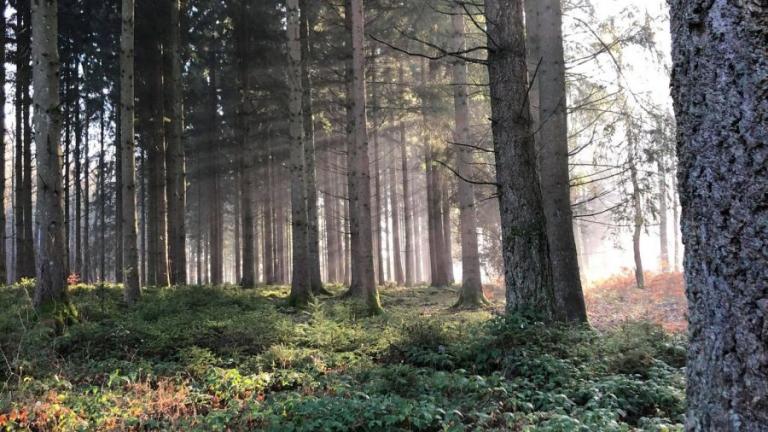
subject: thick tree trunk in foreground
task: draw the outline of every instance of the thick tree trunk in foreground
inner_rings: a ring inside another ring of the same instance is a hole
[[[765,73],[768,68],[768,53],[765,42],[768,37],[768,3],[758,2],[672,0],[670,4],[673,39],[673,93],[678,126],[679,185],[682,207],[682,229],[685,246],[685,272],[689,305],[688,417],[686,428],[691,431],[764,431],[768,422],[768,371],[766,367],[768,356],[766,317],[768,310],[768,257],[765,250],[768,237],[768,173],[765,166],[768,149],[768,83]]]
[[[56,0],[34,1],[32,11],[32,27],[33,37],[32,56],[34,60],[33,75],[35,114],[35,138],[37,158],[37,212],[36,225],[40,235],[38,263],[36,274],[37,280],[34,296],[34,306],[39,310],[59,315],[65,311],[70,314],[68,302],[65,265],[66,247],[64,240],[63,189],[61,165],[61,120],[59,86],[59,60],[57,43],[58,23],[57,17],[58,7]]]
[[[181,70],[182,64],[180,49],[180,19],[181,9],[179,0],[167,0],[167,7],[162,10],[168,14],[163,55],[165,119],[170,121],[164,121],[167,140],[167,147],[165,155],[166,169],[166,183],[169,277],[171,285],[183,285],[187,283],[186,266],[186,232],[185,219],[186,197],[186,181],[185,156],[182,138],[183,133],[182,82]]]
[[[379,313],[381,309],[380,301],[374,273],[372,217],[371,213],[370,168],[368,150],[366,109],[365,62],[364,37],[364,12],[362,0],[346,0],[345,9],[349,34],[349,48],[353,52],[347,63],[348,99],[349,116],[352,121],[351,128],[351,139],[348,145],[350,225],[352,252],[352,283],[349,294],[353,297],[364,301],[370,313]]]
[[[472,179],[474,158],[473,149],[466,146],[471,144],[469,129],[469,101],[467,89],[468,79],[467,65],[462,59],[455,59],[452,66],[453,72],[453,78],[455,121],[454,140],[457,146],[458,179],[458,201],[460,213],[460,236],[462,259],[462,285],[457,306],[477,306],[489,304],[483,293],[478,241],[474,185],[466,180]],[[457,52],[465,50],[465,24],[462,7],[457,3],[453,9],[452,19],[454,44],[453,49]]]
[[[122,201],[119,215],[122,232],[122,262],[119,269],[124,283],[124,300],[130,304],[136,302],[141,294],[140,287],[138,253],[136,197],[135,137],[134,126],[135,119],[134,78],[134,33],[135,29],[134,0],[122,0],[122,28],[120,44],[120,62],[121,68],[120,89],[121,93],[120,136],[120,178]]]
[[[528,87],[525,40],[523,26],[522,0],[487,0],[486,5],[486,14],[488,22],[488,42],[491,48],[488,62],[491,96],[493,138],[496,155],[497,178],[500,204],[507,304],[507,311],[532,310],[550,319],[555,317],[555,300],[542,200],[536,167],[536,161],[527,96]]]
[[[560,0],[540,0],[535,2],[538,6],[538,46],[541,57],[538,82],[540,130],[536,129],[541,141],[538,146],[540,150],[539,165],[543,205],[546,221],[553,280],[557,305],[563,319],[573,322],[586,322],[587,318],[574,235],[573,217],[570,194],[567,105],[564,52],[562,30],[562,16]]]
[[[287,79],[289,90],[289,121],[291,196],[292,230],[292,280],[289,304],[299,307],[306,306],[312,297],[311,274],[313,264],[308,261],[309,243],[309,232],[307,206],[307,189],[305,181],[304,116],[302,108],[303,91],[302,86],[302,59],[300,35],[300,21],[299,0],[288,0],[286,4],[287,9],[288,61]]]

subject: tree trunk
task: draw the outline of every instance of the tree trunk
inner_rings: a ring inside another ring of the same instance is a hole
[[[581,282],[574,234],[570,192],[567,105],[561,7],[560,0],[542,0],[535,2],[538,6],[538,47],[541,56],[538,76],[539,114],[542,125],[536,129],[541,140],[538,147],[540,151],[539,166],[542,196],[548,236],[553,281],[558,309],[565,320],[573,322],[587,322],[587,317]]]
[[[533,310],[549,319],[555,318],[555,300],[541,192],[536,169],[535,147],[531,134],[530,111],[527,98],[528,83],[525,56],[526,52],[523,22],[522,0],[487,0],[486,11],[488,26],[488,42],[491,47],[488,61],[491,95],[492,123],[501,218],[507,304],[507,311]]]
[[[90,283],[92,279],[91,275],[90,230],[90,143],[89,134],[90,116],[86,107],[86,122],[84,130],[84,140],[83,179],[83,236],[82,240],[83,244],[83,260],[82,275],[81,279],[86,283]]]
[[[373,249],[373,238],[371,210],[370,171],[367,134],[365,68],[364,30],[365,20],[362,0],[345,0],[345,13],[347,28],[347,49],[351,50],[351,56],[347,60],[347,100],[348,118],[352,120],[349,126],[351,138],[348,142],[348,174],[350,217],[352,284],[349,291],[350,296],[363,301],[371,314],[379,313],[381,309],[378,291],[375,281]]]
[[[209,78],[208,87],[209,133],[208,139],[212,153],[205,164],[209,173],[208,186],[208,203],[207,207],[209,235],[208,242],[208,248],[210,276],[210,284],[217,287],[223,283],[223,238],[222,234],[223,226],[222,210],[221,169],[222,164],[220,152],[218,108],[218,61],[215,48],[212,43],[208,48],[208,64]]]
[[[441,258],[442,262],[441,266],[444,273],[443,279],[446,281],[446,286],[450,286],[454,284],[455,280],[453,272],[452,232],[451,215],[451,189],[449,180],[442,170],[438,172],[441,190],[442,219],[443,237],[442,243],[444,246],[442,250]],[[446,156],[446,164],[451,163]]]
[[[99,206],[98,213],[98,244],[99,248],[98,263],[98,281],[103,284],[106,279],[105,271],[106,253],[105,234],[107,229],[106,225],[105,204],[106,199],[105,176],[105,115],[106,104],[103,99],[100,107],[99,128],[99,142],[100,144],[98,166],[97,190]]]
[[[122,212],[123,200],[122,152],[122,106],[121,102],[122,92],[122,65],[121,67],[121,76],[120,80],[117,84],[116,95],[113,102],[115,117],[115,134],[114,138],[115,154],[115,201],[114,205],[115,223],[115,242],[114,246],[115,250],[114,270],[116,283],[122,283],[126,282],[123,276],[123,260],[124,237]],[[136,221],[136,217],[135,213],[136,209],[135,172],[135,158],[134,160],[134,225]],[[130,40],[130,47],[134,46],[133,39]],[[134,6],[128,5],[132,11]],[[135,110],[133,107],[132,110],[135,116]],[[131,105],[135,108],[135,102]],[[134,64],[132,58],[130,63]],[[122,56],[122,46],[120,55]],[[138,271],[136,266],[134,271]]]
[[[383,244],[383,237],[381,227],[382,204],[381,199],[380,150],[379,141],[378,93],[377,76],[377,66],[374,60],[371,66],[372,75],[371,78],[372,107],[371,111],[372,121],[373,154],[374,158],[373,169],[374,202],[373,217],[374,252],[376,267],[376,278],[378,284],[384,284],[386,280],[384,272]]]
[[[663,154],[658,156],[657,167],[658,165],[659,205],[659,228],[660,234],[659,238],[660,242],[660,269],[662,273],[668,273],[670,270],[669,262],[668,235],[668,197],[666,160]]]
[[[82,165],[83,143],[83,117],[81,102],[81,94],[80,85],[81,77],[78,71],[80,67],[79,60],[75,63],[74,120],[74,135],[75,140],[74,155],[74,181],[75,197],[74,220],[74,253],[73,272],[82,279],[83,264],[82,241]]]
[[[33,277],[36,273],[36,264],[33,230],[32,195],[32,127],[30,121],[30,108],[32,101],[30,94],[30,81],[32,74],[30,63],[31,57],[31,7],[30,0],[19,0],[20,9],[18,13],[23,15],[23,24],[20,43],[21,55],[21,72],[20,77],[22,85],[21,95],[22,99],[23,145],[23,174],[21,204],[23,214],[21,262],[21,277]]]
[[[680,213],[679,192],[678,183],[675,177],[673,175],[673,204],[672,202],[673,210],[673,241],[674,253],[673,257],[674,263],[673,268],[675,272],[680,272],[680,254],[681,244],[680,237],[681,233],[680,224]]]
[[[287,10],[288,62],[287,78],[289,90],[289,122],[292,232],[292,281],[289,304],[296,307],[306,307],[312,296],[311,274],[314,270],[309,255],[309,227],[307,207],[307,187],[306,180],[304,138],[307,138],[305,131],[303,107],[302,44],[300,37],[301,21],[299,7],[299,0],[287,0]]]
[[[7,256],[6,251],[7,242],[6,221],[6,203],[5,199],[6,183],[6,157],[6,144],[5,140],[6,136],[5,109],[0,110],[0,285],[5,285],[8,281],[8,275],[6,261]],[[6,70],[5,65],[6,51],[5,47],[6,41],[6,19],[3,15],[0,19],[0,59],[4,59],[0,64],[0,82],[6,83]],[[5,107],[7,101],[5,87],[3,84],[0,89],[0,106]],[[0,0],[0,10],[6,10],[6,0]]]
[[[398,286],[402,286],[405,282],[403,270],[401,250],[401,237],[400,214],[400,208],[397,191],[398,187],[397,174],[397,157],[389,157],[389,165],[390,206],[392,214],[392,236],[393,242],[392,255],[394,266],[394,280]]]
[[[679,190],[682,207],[682,226],[685,249],[685,272],[689,305],[689,361],[686,369],[688,412],[686,428],[691,431],[764,431],[768,422],[768,378],[766,370],[768,328],[766,324],[768,275],[766,244],[768,237],[768,173],[765,166],[768,149],[768,107],[766,103],[768,59],[766,49],[768,6],[765,2],[702,1],[677,0],[670,2],[674,68],[672,86],[678,125]]]
[[[402,174],[405,235],[405,287],[411,287],[415,285],[416,272],[414,254],[414,243],[413,226],[414,226],[410,185],[410,177],[408,165],[407,144],[405,124],[402,119],[399,123],[399,135],[401,156]],[[404,69],[401,62],[399,66],[398,79],[400,83],[404,83]]]
[[[186,197],[186,181],[185,156],[182,138],[184,129],[182,80],[181,71],[182,63],[180,51],[180,42],[181,34],[180,19],[181,9],[180,0],[167,0],[164,11],[168,14],[163,49],[164,101],[165,114],[164,119],[167,147],[165,154],[166,174],[167,230],[169,281],[171,285],[183,285],[187,284],[186,265],[186,232],[185,219]]]
[[[630,171],[630,177],[632,188],[632,193],[631,197],[633,205],[633,254],[635,266],[635,271],[636,287],[642,290],[645,286],[644,271],[641,253],[641,237],[643,228],[645,224],[642,205],[641,194],[638,175],[637,145],[633,130],[634,126],[628,115],[626,124],[627,130],[627,141],[629,148],[629,158],[628,163]]]
[[[319,225],[316,163],[314,117],[312,97],[312,85],[309,66],[311,52],[310,47],[310,34],[312,26],[310,15],[311,2],[306,0],[299,0],[300,12],[299,35],[300,40],[302,95],[301,99],[303,120],[304,146],[305,152],[304,157],[306,192],[307,226],[308,232],[308,260],[306,264],[308,268],[312,293],[317,294],[330,294],[323,286],[320,268],[320,252]]]
[[[137,301],[141,293],[140,289],[136,210],[135,132],[134,63],[135,7],[134,0],[122,0],[122,12],[121,16],[122,26],[120,44],[120,65],[121,69],[120,84],[120,160],[119,183],[121,187],[121,210],[118,217],[121,221],[120,226],[122,230],[122,261],[119,265],[124,285],[124,298],[127,303],[131,304]]]
[[[266,156],[265,180],[266,184],[265,196],[263,202],[263,234],[264,250],[263,254],[264,260],[264,277],[266,285],[274,285],[277,281],[275,269],[274,244],[274,185],[272,174],[272,156],[269,143],[267,141]]]
[[[34,91],[37,168],[37,213],[36,224],[40,234],[38,267],[36,272],[37,280],[34,296],[34,307],[40,311],[70,318],[74,312],[69,304],[67,293],[65,263],[64,225],[61,160],[61,120],[59,86],[59,60],[57,43],[58,27],[58,6],[56,0],[33,2],[32,13],[32,29],[33,35],[32,56],[34,60],[33,79]]]
[[[489,304],[483,292],[479,252],[477,228],[477,221],[474,186],[469,182],[473,177],[474,154],[472,149],[466,146],[471,144],[469,126],[470,113],[467,87],[468,81],[468,72],[466,63],[460,59],[454,59],[452,67],[454,96],[455,124],[454,141],[457,146],[457,171],[459,175],[457,192],[460,215],[460,234],[462,265],[462,285],[457,306],[466,307],[474,307]],[[453,49],[457,52],[466,49],[465,34],[465,22],[462,7],[457,3],[453,8],[452,22],[453,28]]]

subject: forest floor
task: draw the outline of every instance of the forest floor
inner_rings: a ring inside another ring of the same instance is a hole
[[[287,287],[266,287],[246,291],[235,288],[207,288],[147,289],[140,304],[130,309],[123,305],[119,288],[80,285],[71,289],[81,320],[58,335],[37,320],[29,305],[29,286],[0,287],[0,430],[161,430],[386,431],[409,430],[588,431],[683,430],[685,347],[680,334],[653,323],[619,319],[615,309],[632,300],[627,294],[590,294],[589,306],[607,312],[592,316],[597,329],[548,327],[531,318],[499,316],[500,305],[485,311],[451,311],[457,290],[428,288],[383,288],[381,297],[386,313],[372,318],[361,316],[353,304],[335,299],[320,300],[304,312],[286,307]]]

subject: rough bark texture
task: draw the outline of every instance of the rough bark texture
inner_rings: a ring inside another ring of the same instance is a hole
[[[486,14],[488,22],[488,42],[491,48],[488,61],[491,94],[492,124],[500,205],[507,305],[507,311],[532,309],[548,318],[555,317],[555,303],[544,214],[540,187],[536,170],[536,161],[527,96],[528,85],[522,4],[522,0],[487,0],[486,5]]]
[[[187,283],[186,232],[185,212],[186,204],[186,175],[184,145],[182,140],[184,124],[182,102],[183,95],[182,88],[180,41],[181,36],[180,19],[181,9],[179,0],[166,0],[167,25],[163,50],[164,74],[165,78],[164,87],[165,119],[170,121],[164,121],[167,140],[167,147],[165,155],[166,169],[166,184],[169,276],[171,285],[183,285]]]
[[[59,86],[59,58],[57,44],[58,25],[57,20],[58,5],[55,0],[34,0],[32,10],[32,29],[34,42],[32,47],[34,98],[35,139],[37,158],[37,214],[36,221],[37,229],[40,234],[38,264],[36,273],[37,281],[33,300],[36,308],[45,312],[53,312],[59,315],[63,311],[69,311],[66,282],[65,259],[66,247],[64,239],[63,188],[61,165],[61,121]]]
[[[310,45],[311,20],[310,15],[313,2],[305,0],[300,0],[300,27],[299,34],[301,46],[301,55],[302,103],[304,138],[304,155],[308,233],[308,260],[310,281],[312,292],[316,294],[328,294],[323,285],[320,264],[320,239],[315,144],[314,115],[312,97],[312,84],[309,67],[311,54]]]
[[[134,128],[135,117],[134,86],[134,34],[135,28],[134,13],[135,5],[134,0],[122,0],[122,27],[120,43],[120,60],[121,72],[120,87],[121,91],[120,140],[120,179],[122,198],[120,215],[122,232],[122,261],[120,270],[124,284],[124,298],[127,303],[134,303],[141,295],[139,275],[136,206],[136,180]]]
[[[562,30],[562,16],[560,0],[539,0],[537,21],[539,32],[538,47],[541,57],[538,75],[539,119],[541,126],[534,124],[540,140],[538,147],[540,152],[539,167],[544,211],[547,223],[547,231],[557,307],[561,314],[560,318],[575,322],[586,322],[587,318],[574,235],[570,190],[567,107],[564,52]]]
[[[462,59],[454,59],[452,67],[453,76],[455,129],[454,140],[457,145],[457,169],[459,176],[457,189],[458,203],[460,214],[460,235],[462,263],[462,285],[457,306],[477,306],[489,303],[483,294],[478,241],[474,185],[469,182],[473,174],[472,165],[474,161],[473,149],[465,146],[471,145],[469,126],[469,101],[467,89],[468,77],[467,65]],[[454,7],[452,19],[453,31],[453,50],[459,52],[465,49],[465,23],[462,7],[457,3]]]
[[[689,349],[687,397],[689,408],[686,428],[691,431],[765,431],[768,420],[768,254],[765,244],[768,239],[768,90],[768,49],[768,6],[765,2],[716,0],[704,1],[676,0],[671,2],[671,22],[673,38],[673,93],[678,126],[679,189],[682,208],[682,229],[685,248],[685,272],[689,305]]]
[[[348,161],[350,220],[352,282],[349,293],[353,297],[364,301],[369,313],[379,313],[381,309],[378,291],[375,283],[371,208],[370,173],[366,120],[365,56],[364,43],[364,16],[362,0],[346,0],[345,11],[348,26],[351,55],[347,62],[348,100],[349,119],[351,120],[351,139],[348,144]]]
[[[303,95],[302,84],[300,26],[299,0],[287,0],[286,7],[287,19],[288,59],[287,78],[289,90],[289,131],[291,192],[292,240],[292,280],[289,304],[296,306],[306,306],[312,296],[312,290],[310,275],[312,264],[308,262],[309,241],[309,229],[307,217],[307,207],[304,159],[305,155],[304,142],[304,117],[302,107],[302,99]]]

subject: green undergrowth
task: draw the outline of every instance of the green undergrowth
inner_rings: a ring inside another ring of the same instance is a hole
[[[119,286],[74,286],[70,295],[81,319],[58,335],[39,321],[30,306],[27,286],[0,288],[0,350],[0,430],[123,430],[420,431],[496,430],[501,431],[655,431],[682,430],[684,403],[684,347],[679,339],[648,323],[629,323],[603,335],[586,328],[547,327],[532,317],[499,317],[488,311],[458,311],[451,309],[458,295],[454,289],[388,288],[382,292],[383,314],[368,318],[350,303],[335,299],[316,301],[303,311],[288,307],[286,287],[265,287],[252,290],[202,288],[148,289],[138,306],[124,306]]]

